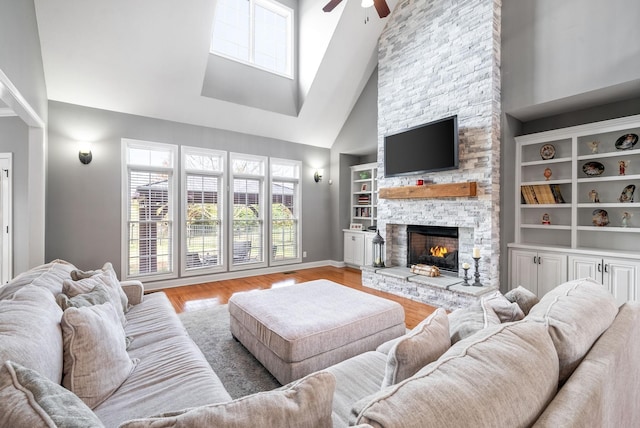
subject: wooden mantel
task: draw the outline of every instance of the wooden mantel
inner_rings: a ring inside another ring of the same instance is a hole
[[[477,195],[477,182],[461,182],[459,183],[427,184],[420,186],[410,186],[383,188],[379,188],[379,198],[388,199],[432,198],[453,197],[472,197]]]

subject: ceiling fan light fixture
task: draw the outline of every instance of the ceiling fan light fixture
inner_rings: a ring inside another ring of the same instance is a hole
[[[374,1],[372,0],[361,0],[361,7],[364,8],[368,8],[373,6],[374,5]]]

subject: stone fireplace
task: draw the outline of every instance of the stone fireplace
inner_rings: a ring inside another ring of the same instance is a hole
[[[470,182],[477,182],[477,195],[463,197],[379,198],[377,226],[386,243],[386,265],[400,272],[408,265],[407,225],[452,227],[458,229],[457,271],[450,274],[460,278],[462,262],[473,265],[472,251],[475,246],[481,251],[480,269],[481,279],[485,287],[465,287],[442,285],[439,289],[453,290],[461,296],[470,294],[464,290],[494,288],[499,285],[500,246],[500,62],[501,3],[497,0],[456,0],[444,3],[433,0],[410,1],[401,0],[392,13],[379,41],[378,60],[378,189],[415,186],[418,179],[424,181],[425,185]],[[384,177],[384,136],[452,115],[457,115],[459,136],[459,168],[455,170],[396,177]],[[376,272],[363,272],[363,283],[398,294],[450,308],[466,305],[470,301],[419,289],[424,279],[392,278]]]
[[[407,225],[407,267],[416,264],[424,264],[437,267],[442,271],[458,274],[458,228],[454,227],[428,226],[416,225]]]

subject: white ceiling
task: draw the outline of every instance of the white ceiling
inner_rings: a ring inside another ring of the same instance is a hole
[[[203,78],[209,47],[214,0],[190,0],[183,2],[172,0],[113,0],[98,2],[70,0],[35,0],[48,97],[51,100],[144,116],[240,132],[322,147],[331,147],[377,63],[377,41],[388,18],[379,19],[374,8],[363,10],[359,0],[346,0],[329,14],[321,11],[327,0],[299,0],[298,20],[301,24],[299,66],[303,102],[298,118],[201,96]],[[395,1],[388,4],[392,10],[395,5]]]

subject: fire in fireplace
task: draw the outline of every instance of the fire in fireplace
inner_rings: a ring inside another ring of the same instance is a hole
[[[407,232],[408,241],[407,250],[407,267],[416,264],[423,264],[435,266],[442,270],[457,273],[458,271],[458,229],[453,227],[407,225]]]

